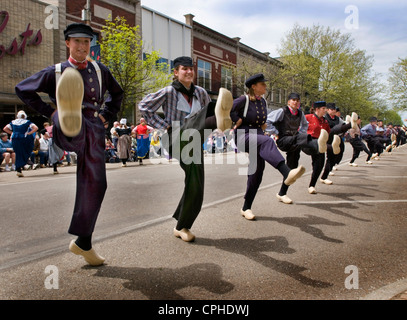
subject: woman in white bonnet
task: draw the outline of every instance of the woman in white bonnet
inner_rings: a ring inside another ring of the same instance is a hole
[[[17,118],[6,125],[2,130],[11,135],[11,139],[14,151],[16,155],[16,169],[18,177],[23,177],[22,169],[27,162],[33,150],[34,146],[34,141],[35,135],[33,135],[38,129],[38,127],[28,119],[26,113],[22,110],[17,113]]]
[[[126,163],[129,158],[131,154],[131,130],[132,129],[127,126],[127,119],[123,118],[120,121],[120,125],[115,129],[118,135],[117,151],[118,153],[119,158],[122,162],[122,167],[126,167],[127,165]]]

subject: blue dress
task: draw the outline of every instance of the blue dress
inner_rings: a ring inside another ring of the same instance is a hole
[[[13,132],[11,138],[12,143],[16,156],[16,168],[20,168],[27,164],[27,162],[33,150],[34,146],[34,141],[35,135],[26,135],[26,133],[30,131],[30,125],[33,123],[29,120],[23,119],[15,119],[10,124]]]

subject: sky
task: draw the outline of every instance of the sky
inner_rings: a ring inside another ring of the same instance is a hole
[[[344,33],[350,33],[355,42],[356,48],[366,51],[366,55],[374,55],[374,71],[381,74],[380,79],[386,82],[388,70],[398,59],[407,57],[407,1],[377,0],[279,0],[141,0],[142,5],[155,10],[181,22],[185,22],[184,14],[191,14],[195,16],[194,20],[208,27],[229,37],[241,37],[241,42],[261,52],[270,52],[271,57],[279,57],[278,50],[281,40],[296,23],[303,27],[315,25],[328,26]]]

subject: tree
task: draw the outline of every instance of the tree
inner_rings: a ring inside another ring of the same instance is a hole
[[[401,58],[395,63],[393,65],[389,70],[390,74],[388,80],[390,87],[390,97],[393,101],[394,108],[400,111],[407,110],[407,58],[402,59]]]
[[[292,76],[295,90],[301,94],[303,104],[307,104],[317,100],[324,100],[328,102],[335,102],[342,110],[342,114],[349,114],[353,111],[360,113],[368,111],[373,113],[374,107],[374,98],[380,88],[372,73],[373,56],[369,56],[363,51],[356,48],[350,34],[343,34],[338,30],[316,25],[309,27],[302,27],[297,24],[287,34],[282,41],[280,51],[281,59],[286,65],[287,76]]]
[[[102,29],[102,39],[100,43],[101,49],[101,60],[110,70],[124,91],[124,95],[122,105],[118,115],[118,119],[122,118],[125,114],[128,118],[133,117],[133,111],[136,105],[137,101],[141,100],[147,93],[155,91],[169,84],[172,76],[168,72],[168,64],[164,63],[158,63],[160,56],[159,52],[155,51],[143,55],[143,45],[139,29],[139,26],[131,27],[126,23],[126,19],[122,17],[117,17],[114,21],[106,21],[106,25]]]

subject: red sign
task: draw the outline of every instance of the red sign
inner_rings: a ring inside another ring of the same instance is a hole
[[[4,45],[0,44],[0,60],[4,57],[6,53],[10,55],[15,55],[19,52],[24,55],[25,51],[25,47],[31,45],[35,46],[39,45],[42,41],[42,37],[41,30],[38,30],[34,37],[30,41],[29,38],[33,35],[34,31],[30,29],[30,22],[27,26],[25,31],[20,34],[20,37],[22,37],[22,41],[19,45],[16,36],[7,48]],[[2,17],[3,19],[0,25],[0,34],[6,27],[9,19],[9,15],[7,11],[0,11],[0,22]]]

